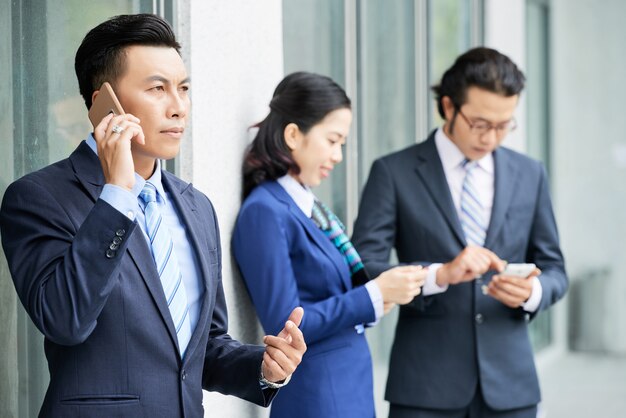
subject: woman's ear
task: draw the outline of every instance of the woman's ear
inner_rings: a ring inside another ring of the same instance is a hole
[[[299,141],[301,137],[301,133],[298,126],[294,123],[289,123],[284,130],[284,136],[285,142],[287,146],[291,151],[295,150],[298,146]]]

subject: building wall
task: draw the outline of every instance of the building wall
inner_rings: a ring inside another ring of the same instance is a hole
[[[244,150],[251,139],[247,127],[264,118],[274,89],[283,76],[282,41],[282,4],[280,0],[243,0],[235,2],[187,2],[179,5],[179,13],[188,14],[188,28],[181,28],[186,32],[189,55],[185,54],[192,78],[192,126],[190,140],[184,145],[181,156],[179,171],[200,190],[209,196],[217,211],[221,232],[223,280],[229,311],[230,335],[246,343],[260,343],[262,333],[245,288],[234,266],[230,253],[231,233],[241,201],[241,163]],[[268,411],[236,398],[205,392],[205,415],[233,418],[265,416]]]

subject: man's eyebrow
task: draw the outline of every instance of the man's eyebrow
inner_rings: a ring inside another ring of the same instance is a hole
[[[157,75],[152,76],[148,77],[144,80],[147,82],[161,82],[166,84],[170,84],[170,80],[169,80],[164,77]],[[185,84],[190,82],[191,78],[189,77],[184,78],[179,84]]]

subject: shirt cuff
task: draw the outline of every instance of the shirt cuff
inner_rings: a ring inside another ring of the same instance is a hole
[[[111,184],[105,184],[99,197],[108,203],[118,211],[126,216],[131,220],[135,220],[136,216],[136,211],[138,207],[137,196],[134,195],[129,191],[119,186]]]
[[[368,293],[374,308],[376,318],[374,322],[367,324],[373,326],[383,317],[384,313],[384,303],[383,299],[382,294],[378,285],[375,281],[371,280],[364,285]]]
[[[541,283],[536,275],[533,279],[531,294],[528,300],[521,305],[524,310],[529,313],[535,313],[539,307],[542,297],[542,288]]]
[[[436,281],[437,272],[442,265],[441,263],[433,263],[428,266],[428,270],[426,278],[424,284],[422,288],[422,295],[427,296],[438,294],[447,291],[448,285],[443,286],[439,286]]]

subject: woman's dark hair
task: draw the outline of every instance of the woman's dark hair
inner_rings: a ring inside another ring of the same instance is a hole
[[[103,82],[108,81],[114,85],[116,80],[124,73],[126,67],[124,49],[129,46],[137,45],[148,46],[160,46],[173,48],[180,54],[180,45],[176,40],[175,35],[168,22],[158,16],[150,14],[118,15],[100,24],[89,31],[83,40],[76,53],[75,60],[75,70],[78,81],[80,92],[88,109],[91,107],[93,92],[101,87]]]
[[[439,85],[432,86],[432,90],[435,94],[440,116],[445,119],[445,115],[441,99],[445,96],[449,97],[457,110],[466,102],[467,89],[473,86],[507,97],[520,94],[524,87],[525,77],[516,65],[505,55],[493,49],[482,47],[477,47],[470,50],[458,57],[453,65],[445,72]]]
[[[273,180],[283,176],[290,171],[299,173],[299,168],[293,158],[284,138],[284,131],[287,125],[291,123],[296,124],[302,133],[306,134],[312,127],[320,122],[332,111],[344,108],[351,109],[351,102],[342,88],[329,77],[307,72],[296,72],[286,76],[278,85],[274,92],[270,105],[270,111],[266,118],[256,125],[258,131],[253,141],[247,149],[244,157],[243,168],[243,198],[247,197],[254,188],[265,180]]]

